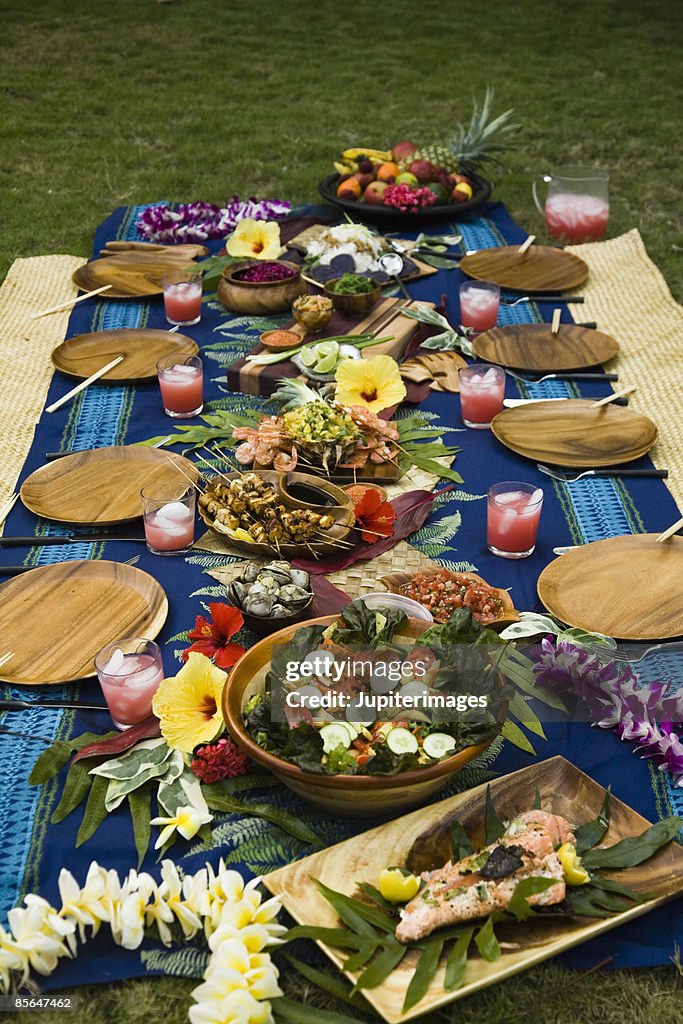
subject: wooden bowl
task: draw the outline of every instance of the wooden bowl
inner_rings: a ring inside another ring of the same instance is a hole
[[[491,587],[503,603],[503,613],[498,618],[481,624],[494,629],[501,629],[511,623],[520,621],[520,617],[507,590],[500,588]],[[403,594],[402,588],[413,579],[416,574],[396,573],[381,577],[379,582],[384,585],[390,593]],[[468,572],[461,572],[456,575],[466,577],[474,582],[491,586],[483,578],[476,574]],[[441,568],[434,569],[434,574],[441,572]]]
[[[262,333],[259,337],[259,341],[262,346],[270,351],[285,351],[300,345],[303,341],[306,332],[296,328],[277,328]],[[284,335],[289,335],[289,338],[285,338]]]
[[[334,516],[336,522],[327,533],[332,542],[345,539],[355,524],[355,518],[352,499],[339,487],[324,478],[296,472],[284,473],[269,469],[259,469],[253,470],[278,489],[283,504],[290,508],[310,508],[321,513],[328,513]],[[265,543],[249,543],[231,538],[226,534],[215,528],[213,520],[204,507],[198,504],[199,514],[206,525],[235,548],[255,557],[281,557],[290,561],[297,557],[311,558],[313,552],[319,557],[348,549],[335,543],[330,543],[325,540],[312,541],[310,545],[287,543],[280,543],[278,548]],[[327,496],[327,503],[321,500],[317,503],[304,497],[296,498],[296,490],[308,489],[312,497],[315,491],[322,497]],[[221,481],[235,479],[243,474],[235,473],[221,474],[217,479]],[[206,489],[210,494],[211,484]]]
[[[378,302],[381,292],[381,286],[376,282],[372,291],[353,294],[336,293],[332,287],[340,278],[334,278],[324,283],[324,292],[332,301],[334,308],[345,316],[359,318],[365,316]]]
[[[242,281],[234,277],[258,261],[240,263],[223,269],[217,292],[219,300],[226,309],[235,312],[259,316],[288,311],[294,299],[306,290],[306,285],[301,276],[301,269],[298,264],[284,260],[271,261],[296,271],[291,277],[283,280],[268,282],[256,282]]]
[[[270,668],[273,645],[289,642],[300,626],[290,626],[263,639],[248,651],[235,666],[223,691],[222,702],[223,717],[234,740],[251,759],[270,770],[275,776],[302,799],[328,813],[345,817],[368,817],[400,812],[423,803],[447,785],[459,770],[483,752],[491,741],[470,746],[435,764],[391,776],[349,775],[325,775],[308,772],[267,752],[254,742],[246,729],[243,719],[243,708],[254,694],[264,692],[266,675]],[[410,618],[400,633],[404,638],[417,639],[431,624]],[[331,625],[339,616],[331,615],[307,620],[303,625]]]

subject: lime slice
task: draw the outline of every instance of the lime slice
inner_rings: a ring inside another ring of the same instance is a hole
[[[338,357],[339,351],[339,343],[335,341],[322,341],[316,344],[316,355],[319,360],[330,355],[334,355],[335,359]]]
[[[325,356],[316,363],[314,369],[316,373],[323,374],[332,372],[335,368],[338,362],[338,354],[331,354]]]
[[[318,345],[311,345],[309,346],[305,346],[300,350],[299,357],[303,365],[308,368],[312,367],[316,362],[319,357],[316,350]]]

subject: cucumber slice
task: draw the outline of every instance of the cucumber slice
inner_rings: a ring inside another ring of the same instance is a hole
[[[358,697],[345,709],[345,719],[361,728],[371,726],[376,719],[376,715],[373,708],[366,706],[364,703],[362,707],[358,707]]]
[[[456,743],[455,739],[450,735],[443,733],[432,733],[425,738],[423,745],[423,750],[431,757],[437,760],[452,753],[455,749]]]
[[[386,739],[387,746],[394,754],[415,753],[418,751],[418,742],[416,738],[408,729],[401,727],[396,727],[389,732]]]
[[[340,724],[349,730],[353,741],[360,733],[361,729],[360,725],[353,722],[345,721],[338,724]]]
[[[351,734],[344,724],[340,723],[334,723],[323,726],[320,731],[320,735],[323,742],[323,749],[325,753],[330,753],[337,747],[341,745],[344,749],[348,749],[351,744]]]

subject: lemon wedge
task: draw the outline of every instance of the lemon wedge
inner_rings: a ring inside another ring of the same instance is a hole
[[[412,899],[417,893],[420,887],[420,879],[404,868],[391,867],[383,870],[379,877],[378,887],[383,899],[393,903],[405,903]]]
[[[590,882],[590,876],[587,870],[581,866],[581,859],[572,843],[568,842],[562,845],[558,850],[558,854],[562,867],[565,881],[571,885],[582,885]]]

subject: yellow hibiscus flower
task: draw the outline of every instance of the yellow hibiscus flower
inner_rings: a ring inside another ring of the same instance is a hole
[[[341,363],[336,373],[336,383],[335,398],[338,403],[347,406],[356,406],[361,405],[376,413],[399,403],[405,398],[406,388],[401,378],[397,362],[388,355],[380,355],[366,359],[346,360]]]
[[[245,218],[240,221],[227,241],[226,250],[229,255],[236,257],[246,257],[271,260],[279,258],[282,250],[280,238],[280,227],[278,223],[266,221],[258,221],[251,218]]]
[[[154,696],[152,705],[154,714],[160,719],[162,736],[170,747],[189,754],[199,745],[211,742],[220,734],[224,727],[221,705],[222,691],[227,678],[227,673],[218,668],[203,653],[191,652],[186,663],[176,676],[163,680]]]

